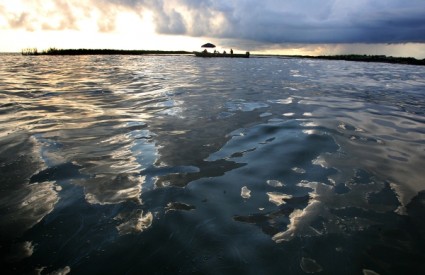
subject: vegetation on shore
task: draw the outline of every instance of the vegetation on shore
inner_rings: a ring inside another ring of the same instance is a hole
[[[21,51],[22,55],[39,55],[39,53],[37,49],[38,48],[26,48]]]
[[[303,56],[299,55],[293,56],[288,56],[286,57],[301,58],[319,59],[328,60],[342,60],[348,61],[371,62],[392,63],[397,64],[420,65],[425,65],[425,59],[419,60],[412,57],[396,57],[381,55],[365,55],[352,54],[348,55],[343,55],[321,56]]]
[[[127,50],[105,49],[62,49],[50,48],[41,52],[40,52],[35,48],[22,49],[22,55],[166,55],[177,54],[175,55],[184,54],[191,54],[190,52],[184,51],[170,51],[148,50]]]

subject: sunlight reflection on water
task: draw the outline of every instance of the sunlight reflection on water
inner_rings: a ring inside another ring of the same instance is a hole
[[[360,273],[366,270],[383,274],[425,271],[416,259],[425,259],[422,248],[425,242],[416,232],[425,232],[421,211],[425,211],[424,195],[425,131],[425,72],[422,67],[384,64],[273,58],[227,59],[204,59],[185,56],[32,56],[4,55],[0,70],[0,155],[1,255],[7,269],[16,273],[70,271],[80,274],[107,273],[168,273],[172,271],[220,274],[272,274],[283,270],[295,274],[324,272],[329,273]]]

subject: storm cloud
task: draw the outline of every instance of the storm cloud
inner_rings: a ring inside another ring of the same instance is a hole
[[[392,43],[425,42],[425,0],[359,0],[355,1],[335,0],[324,0],[320,1],[306,0],[265,0],[261,1],[253,0],[234,1],[214,0],[188,0],[148,1],[111,1],[118,4],[135,8],[142,6],[153,11],[157,32],[167,34],[184,34],[192,36],[205,36],[209,37],[243,39],[261,42],[276,43]]]
[[[310,44],[331,43],[394,43],[425,42],[425,0],[358,0],[354,1],[338,0],[265,0],[261,1],[253,0],[230,1],[226,0],[80,0],[73,1],[60,0],[20,0],[28,8],[21,10],[8,10],[0,3],[0,15],[11,29],[21,28],[31,31],[39,29],[48,30],[80,29],[79,21],[97,14],[99,31],[109,32],[114,30],[116,14],[122,10],[132,12],[142,17],[146,10],[152,13],[156,33],[227,39],[234,39],[273,44],[290,43],[305,43]]]

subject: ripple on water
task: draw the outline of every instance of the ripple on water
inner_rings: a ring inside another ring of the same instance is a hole
[[[233,102],[228,102],[226,103],[226,107],[229,112],[233,112],[237,111],[248,112],[261,108],[265,108],[269,106],[268,104],[260,102],[249,102],[239,101],[235,101]]]
[[[0,168],[1,175],[0,210],[1,251],[14,251],[8,262],[16,273],[45,272],[74,273],[169,273],[176,270],[185,273],[256,273],[276,274],[294,266],[306,273],[361,272],[358,261],[369,263],[363,270],[363,274],[388,273],[400,271],[414,274],[424,269],[417,264],[424,246],[417,233],[424,228],[421,216],[422,203],[424,150],[424,72],[417,66],[271,58],[203,60],[192,57],[117,56],[17,57],[2,57],[0,92]],[[318,244],[324,245],[320,258],[311,254]],[[292,252],[302,245],[302,258]],[[328,261],[337,254],[343,261]]]
[[[2,198],[1,204],[5,207],[7,207],[8,211],[2,214],[0,220],[2,227],[1,231],[3,236],[18,236],[41,221],[45,216],[52,212],[59,199],[58,193],[55,189],[56,183],[47,181],[40,183],[35,183],[23,186],[22,188],[10,191],[7,197]]]
[[[323,271],[323,269],[314,259],[302,257],[301,261],[300,262],[301,269],[306,273],[318,273],[322,271]]]

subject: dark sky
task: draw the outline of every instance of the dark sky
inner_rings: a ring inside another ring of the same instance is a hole
[[[392,43],[425,42],[425,0],[295,0],[241,0],[237,1],[211,0],[176,0],[172,1],[116,0],[110,0],[109,2],[134,8],[144,7],[154,11],[156,28],[159,33],[172,34],[183,34],[193,36],[206,36],[222,38],[247,39],[260,42],[281,43]]]

